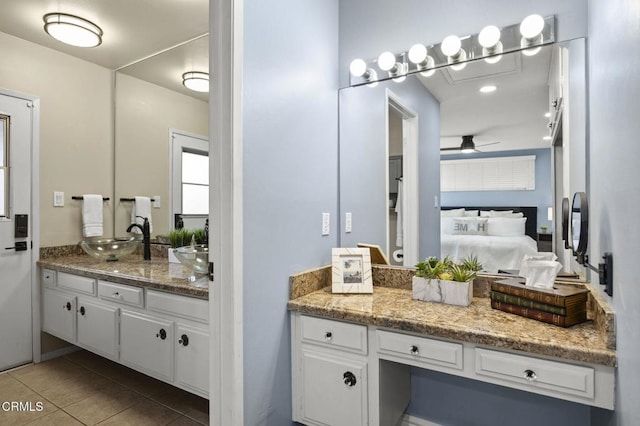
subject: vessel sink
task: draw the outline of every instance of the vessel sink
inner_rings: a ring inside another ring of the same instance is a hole
[[[197,273],[208,273],[208,268],[209,258],[208,245],[204,244],[193,245],[174,248],[173,252],[175,256],[182,264],[187,266]]]
[[[117,261],[118,259],[131,253],[135,250],[142,240],[138,237],[131,237],[126,239],[89,238],[81,241],[79,245],[89,255],[98,259],[109,261]]]

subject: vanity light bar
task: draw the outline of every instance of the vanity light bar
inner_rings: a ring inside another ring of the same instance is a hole
[[[392,79],[398,82],[402,81],[406,75],[420,73],[425,77],[432,75],[436,69],[451,65],[454,70],[462,70],[467,62],[483,59],[490,64],[498,62],[503,54],[520,51],[527,56],[535,55],[539,51],[541,46],[555,42],[555,16],[543,18],[538,15],[529,15],[521,23],[499,28],[493,25],[485,27],[480,33],[466,36],[449,36],[439,44],[424,45],[416,44],[407,51],[398,53],[385,52],[378,58],[369,60],[353,59],[350,68],[350,86],[368,85],[374,87],[377,81]],[[389,60],[395,57],[395,61]]]

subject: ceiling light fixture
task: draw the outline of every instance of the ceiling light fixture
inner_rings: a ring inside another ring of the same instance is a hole
[[[183,81],[183,85],[189,89],[200,92],[209,92],[209,74],[204,72],[197,72],[193,71],[182,74]]]
[[[551,112],[546,112],[544,115],[544,117],[549,118],[551,114],[549,113]]]
[[[488,85],[480,88],[479,91],[482,93],[490,93],[496,91],[497,87],[494,85]]]
[[[71,45],[79,47],[96,47],[102,43],[102,37],[103,33],[102,29],[93,23],[77,16],[61,13],[50,13],[43,16],[44,23],[44,29],[49,35],[62,42]]]
[[[466,153],[464,154],[476,152],[475,151],[475,145],[473,141],[473,136],[469,135],[466,135],[461,138],[463,139],[461,144],[460,151],[462,153]]]

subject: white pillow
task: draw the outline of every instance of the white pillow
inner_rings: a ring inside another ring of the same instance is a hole
[[[460,217],[464,215],[464,208],[459,208],[461,209],[441,210],[441,217]]]
[[[488,235],[493,236],[521,236],[525,235],[525,226],[526,218],[498,217],[488,218]]]
[[[478,217],[479,210],[465,210],[463,216],[466,217]]]
[[[452,234],[457,235],[487,235],[488,229],[488,219],[481,218],[475,217],[461,217],[457,218],[452,218],[453,224]]]
[[[453,230],[453,222],[454,218],[450,217],[442,217],[441,220],[441,235],[448,235],[452,234]]]
[[[515,213],[511,210],[499,211],[492,210],[490,211],[480,211],[480,217],[508,217],[521,218],[525,215],[521,212]]]

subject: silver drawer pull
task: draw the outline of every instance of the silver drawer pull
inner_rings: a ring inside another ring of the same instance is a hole
[[[524,371],[524,377],[527,381],[532,382],[536,380],[537,379],[537,375],[536,374],[533,370],[528,369]]]
[[[326,331],[324,337],[326,341],[331,341],[332,339],[332,333],[331,331],[327,331],[327,333]]]
[[[412,345],[410,348],[410,353],[413,355],[418,355],[419,353],[419,349],[416,345]]]

